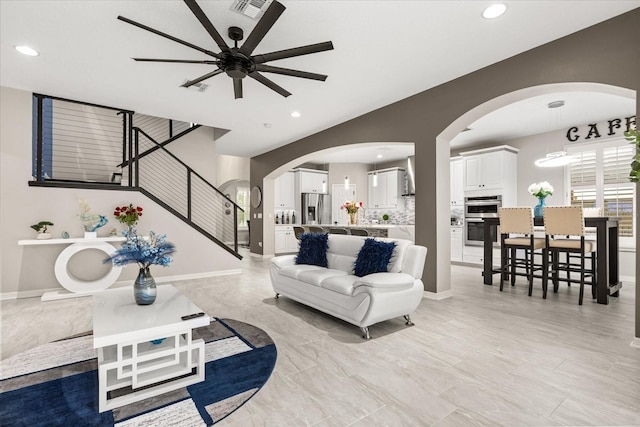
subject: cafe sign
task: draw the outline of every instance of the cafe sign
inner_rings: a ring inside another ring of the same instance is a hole
[[[636,116],[635,115],[623,118],[619,118],[597,123],[571,127],[567,130],[566,135],[567,140],[571,142],[576,142],[580,140],[597,140],[600,138],[610,137],[618,135],[623,137],[623,133],[636,128]]]

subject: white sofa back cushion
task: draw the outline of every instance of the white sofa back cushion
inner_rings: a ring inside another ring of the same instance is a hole
[[[353,274],[355,262],[359,252],[367,237],[346,235],[330,234],[329,236],[327,256],[328,268],[340,270]],[[405,255],[409,246],[414,245],[411,241],[402,239],[376,238],[376,240],[388,242],[395,242],[396,246],[388,266],[388,272],[402,272]]]

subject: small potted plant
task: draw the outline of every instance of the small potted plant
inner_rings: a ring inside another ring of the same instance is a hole
[[[40,221],[39,223],[32,225],[31,224],[31,228],[38,232],[38,234],[36,238],[39,240],[49,239],[51,238],[51,234],[47,232],[48,230],[47,226],[51,226],[55,225],[51,222],[47,221]]]
[[[387,223],[389,219],[389,215],[385,213],[385,214],[382,215],[382,219],[386,225],[386,223]]]

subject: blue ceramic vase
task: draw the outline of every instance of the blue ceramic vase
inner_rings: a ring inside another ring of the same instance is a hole
[[[543,217],[543,210],[546,205],[546,196],[544,197],[539,197],[538,199],[538,203],[534,208],[534,216],[537,217]]]
[[[149,267],[144,268],[140,268],[139,274],[135,280],[133,288],[134,288],[134,296],[136,304],[141,305],[149,305],[154,303],[157,295],[157,290],[155,281],[150,272]]]

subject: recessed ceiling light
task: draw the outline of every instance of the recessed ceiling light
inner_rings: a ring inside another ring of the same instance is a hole
[[[383,155],[382,154],[378,154],[377,157],[379,159],[383,158]]]
[[[505,13],[506,9],[507,8],[505,4],[500,3],[496,3],[488,7],[483,11],[482,16],[487,19],[491,19],[496,18],[500,16]]]
[[[39,55],[37,51],[32,48],[28,46],[21,45],[19,46],[15,46],[15,49],[21,53],[25,55],[32,56],[37,56]]]
[[[548,108],[558,108],[564,106],[565,102],[562,100],[557,100],[559,101],[554,101],[549,103],[548,106]]]
[[[297,111],[293,111],[291,114],[291,117],[297,118],[301,116],[301,113]]]

